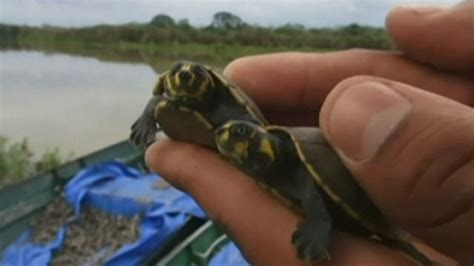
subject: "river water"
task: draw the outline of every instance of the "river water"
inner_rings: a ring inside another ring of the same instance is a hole
[[[151,94],[152,88],[157,79],[157,75],[149,64],[106,62],[90,57],[84,57],[61,54],[50,54],[34,51],[11,51],[0,51],[0,135],[7,135],[12,142],[27,138],[34,154],[39,156],[48,148],[59,147],[62,155],[72,153],[76,156],[83,155],[127,138],[130,126],[139,115]]]

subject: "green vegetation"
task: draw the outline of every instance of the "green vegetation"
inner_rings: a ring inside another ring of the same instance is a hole
[[[168,15],[160,14],[151,19],[149,23],[131,23],[120,25],[99,25],[90,27],[74,28],[68,28],[49,26],[35,27],[0,24],[0,45],[4,47],[13,47],[51,51],[57,51],[87,55],[96,51],[110,60],[115,60],[119,57],[126,57],[128,61],[150,61],[183,58],[225,62],[234,58],[244,55],[288,50],[307,51],[321,51],[346,49],[355,47],[377,49],[393,49],[393,45],[384,29],[354,24],[336,28],[306,28],[302,25],[296,24],[288,24],[277,27],[264,27],[248,24],[237,16],[227,12],[217,12],[208,27],[195,27],[189,24],[187,18],[176,21]]]
[[[36,174],[49,170],[60,165],[63,161],[60,154],[59,148],[57,147],[51,150],[46,148],[46,150],[38,161],[33,161],[33,156],[27,139],[23,139],[22,141],[10,143],[8,138],[0,135],[0,188],[12,184],[17,183]]]
[[[5,136],[0,136],[0,175],[4,182],[14,178],[20,178],[24,177],[28,175],[30,171],[29,166],[29,160],[32,154],[28,146],[28,143],[26,139],[24,139],[20,142],[18,142],[8,145],[8,140]]]

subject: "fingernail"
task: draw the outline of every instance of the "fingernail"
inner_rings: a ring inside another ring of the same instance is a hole
[[[371,159],[382,147],[396,130],[412,108],[410,101],[388,86],[374,81],[369,81],[352,86],[348,88],[338,97],[329,113],[328,122],[328,132],[330,136],[332,144],[347,158],[354,161],[362,161]]]

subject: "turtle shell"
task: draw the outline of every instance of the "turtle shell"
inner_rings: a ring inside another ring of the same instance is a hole
[[[197,144],[212,148],[217,148],[214,139],[213,126],[199,113],[193,110],[180,106],[167,105],[163,109],[162,107],[158,113],[156,110],[154,116],[159,125],[161,130],[167,135],[177,140],[196,143]]]
[[[206,66],[206,68],[214,79],[219,88],[229,92],[222,95],[225,97],[231,97],[237,106],[245,110],[250,116],[254,118],[255,122],[260,125],[268,125],[268,122],[258,107],[253,100],[234,83],[230,81],[230,80],[211,68]],[[230,114],[227,114],[229,117],[224,120],[219,126],[226,122],[230,120],[238,120],[239,118],[238,116],[234,117]]]
[[[300,160],[306,168],[308,173],[312,176],[320,191],[324,193],[326,197],[343,215],[342,225],[355,224],[361,226],[369,234],[374,234],[383,239],[395,239],[400,240],[406,238],[406,234],[401,230],[388,221],[379,209],[372,201],[359,185],[350,172],[344,165],[339,157],[332,147],[327,142],[320,129],[316,127],[287,127],[269,126],[267,128],[269,132],[287,140],[293,142],[295,150],[298,155]],[[348,227],[350,231],[361,232],[360,228]],[[337,223],[340,225],[341,221]]]
[[[300,160],[316,183],[319,190],[323,192],[330,204],[330,211],[335,220],[336,225],[351,232],[362,234],[369,236],[376,236],[382,243],[399,249],[423,265],[440,265],[436,262],[432,261],[422,253],[413,245],[409,242],[409,234],[388,220],[359,185],[353,176],[343,163],[338,155],[326,140],[320,129],[316,127],[292,127],[292,128],[269,126],[268,131],[285,139],[293,144],[294,150],[289,152],[296,152]]]

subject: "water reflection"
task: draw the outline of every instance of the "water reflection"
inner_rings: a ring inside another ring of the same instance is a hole
[[[234,59],[233,57],[227,58],[217,50],[204,49],[204,51],[195,51],[195,49],[170,49],[173,47],[168,47],[168,49],[158,49],[151,47],[142,46],[136,47],[123,47],[120,45],[96,45],[88,43],[84,43],[74,44],[57,42],[59,43],[32,43],[34,44],[24,43],[20,44],[13,42],[6,42],[0,41],[0,51],[6,51],[10,50],[17,51],[40,51],[49,54],[65,54],[74,55],[82,57],[92,57],[104,62],[134,63],[147,64],[151,66],[155,71],[160,72],[167,68],[173,61],[182,59],[191,60],[219,67],[222,67],[225,63]]]
[[[0,133],[18,141],[24,137],[29,138],[34,154],[41,154],[46,147],[60,146],[62,151],[72,151],[78,156],[95,150],[124,139],[128,136],[131,123],[137,118],[150,94],[157,77],[152,67],[146,64],[130,63],[108,63],[97,59],[57,54],[47,54],[31,51],[1,51],[0,59]]]

